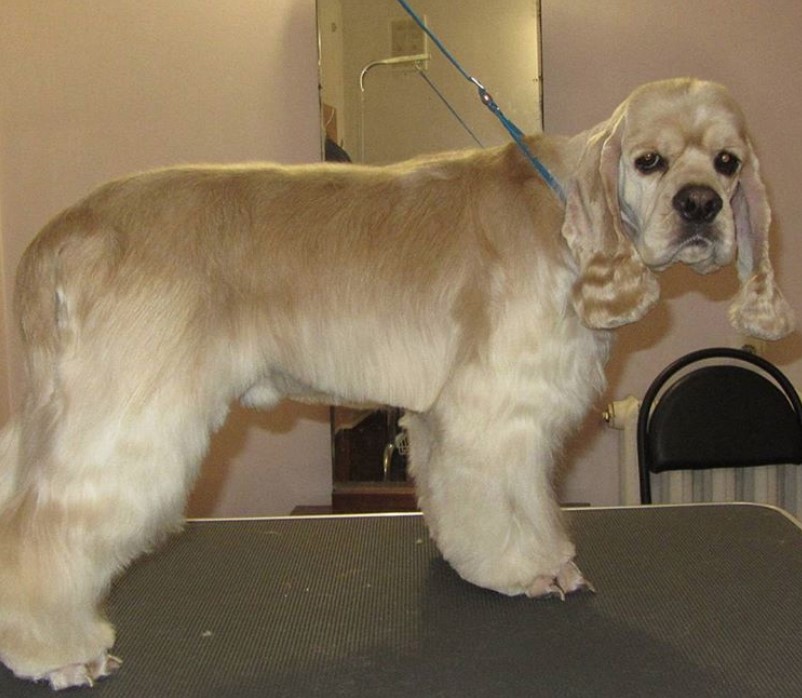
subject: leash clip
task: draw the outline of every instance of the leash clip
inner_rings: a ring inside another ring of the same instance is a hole
[[[487,107],[493,112],[497,114],[499,112],[499,108],[497,104],[488,91],[485,88],[481,87],[479,89],[479,95],[480,99],[486,107]]]
[[[497,115],[501,112],[500,108],[484,85],[477,79],[472,76],[468,79],[477,87],[479,97],[482,103],[495,114]]]

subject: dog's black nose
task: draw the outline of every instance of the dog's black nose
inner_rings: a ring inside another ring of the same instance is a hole
[[[673,206],[685,221],[693,223],[709,223],[713,221],[721,209],[723,204],[721,197],[711,187],[699,185],[689,185],[682,188],[673,198]]]

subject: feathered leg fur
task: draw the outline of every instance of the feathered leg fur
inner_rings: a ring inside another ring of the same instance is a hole
[[[93,276],[70,274],[71,283],[58,281],[72,251],[63,247],[55,255],[48,250],[26,257],[19,274],[43,292],[37,303],[23,302],[20,311],[28,361],[29,393],[23,412],[2,431],[0,446],[0,660],[21,677],[49,681],[53,688],[88,684],[114,670],[119,662],[107,653],[114,641],[114,631],[99,609],[113,579],[130,561],[180,526],[186,496],[213,429],[222,423],[237,385],[230,362],[215,352],[215,344],[184,336],[198,330],[191,317],[181,318],[159,310],[174,307],[178,289],[165,287],[161,296],[121,284],[111,293],[94,297],[92,320],[87,320],[83,306]],[[125,370],[133,360],[135,352],[137,371]],[[208,365],[204,381],[197,380]],[[77,242],[85,248],[94,241]]]
[[[432,409],[424,414],[407,414],[404,424],[409,433],[411,464],[420,502],[430,531],[443,555],[466,581],[510,595],[523,594],[534,596],[566,593],[589,586],[573,563],[575,549],[568,536],[553,493],[552,473],[556,452],[568,431],[579,421],[604,380],[602,370],[608,344],[576,323],[566,323],[539,337],[531,325],[501,326],[484,353],[455,371]],[[583,355],[573,374],[560,370],[560,362],[571,362]]]

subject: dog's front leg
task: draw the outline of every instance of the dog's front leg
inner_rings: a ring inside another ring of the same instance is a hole
[[[427,414],[408,417],[405,425],[409,432],[412,471],[418,488],[419,502],[432,535],[445,559],[469,582],[509,595],[556,596],[591,587],[574,563],[575,548],[567,535],[552,491],[551,476],[554,443],[530,406],[508,402],[493,386],[480,387],[482,377],[476,372],[465,385],[471,388],[444,391],[436,406]]]

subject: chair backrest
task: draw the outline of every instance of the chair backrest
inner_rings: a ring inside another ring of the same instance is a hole
[[[650,475],[668,470],[702,469],[797,463],[802,463],[802,402],[792,384],[778,368],[763,358],[741,350],[726,348],[711,348],[693,352],[678,359],[661,372],[647,390],[639,410],[637,432],[641,502],[651,503]]]

